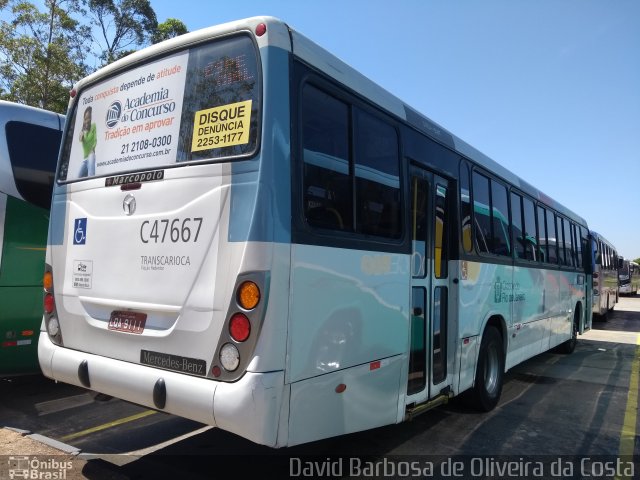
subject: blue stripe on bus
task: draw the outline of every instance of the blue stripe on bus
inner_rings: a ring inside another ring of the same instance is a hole
[[[239,242],[250,241],[268,241],[286,243],[291,241],[291,184],[289,105],[289,63],[288,52],[276,47],[261,48],[263,71],[271,71],[271,80],[263,84],[263,122],[261,131],[262,139],[260,150],[261,154],[254,160],[232,163],[233,183],[231,188],[229,232],[229,241]]]

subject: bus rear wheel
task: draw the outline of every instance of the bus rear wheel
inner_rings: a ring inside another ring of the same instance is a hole
[[[497,329],[492,326],[488,326],[485,330],[481,342],[474,387],[469,392],[468,400],[471,406],[481,411],[487,412],[495,408],[500,398],[503,384],[504,368],[504,353],[502,337]]]
[[[579,321],[581,314],[579,306],[576,306],[575,312],[572,324],[572,330],[570,339],[557,346],[557,352],[565,354],[570,354],[574,351],[577,344],[577,340]]]

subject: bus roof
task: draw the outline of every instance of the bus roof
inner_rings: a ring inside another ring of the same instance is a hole
[[[596,240],[598,240],[607,245],[613,249],[617,251],[616,247],[614,246],[612,242],[608,241],[607,239],[597,232],[590,229],[590,233],[592,237]]]

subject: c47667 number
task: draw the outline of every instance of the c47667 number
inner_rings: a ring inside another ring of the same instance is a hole
[[[170,242],[174,243],[183,242],[197,242],[203,221],[203,217],[187,217],[185,218],[149,220],[143,221],[140,227],[140,238],[143,243],[161,243]]]

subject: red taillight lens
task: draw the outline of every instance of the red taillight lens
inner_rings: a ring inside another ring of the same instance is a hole
[[[243,342],[247,340],[250,334],[251,329],[251,325],[249,320],[244,314],[238,313],[233,315],[230,321],[229,326],[229,331],[231,336],[235,341],[239,342]]]
[[[44,297],[44,308],[45,312],[49,314],[53,312],[55,308],[55,303],[53,295],[51,293],[47,293]]]

